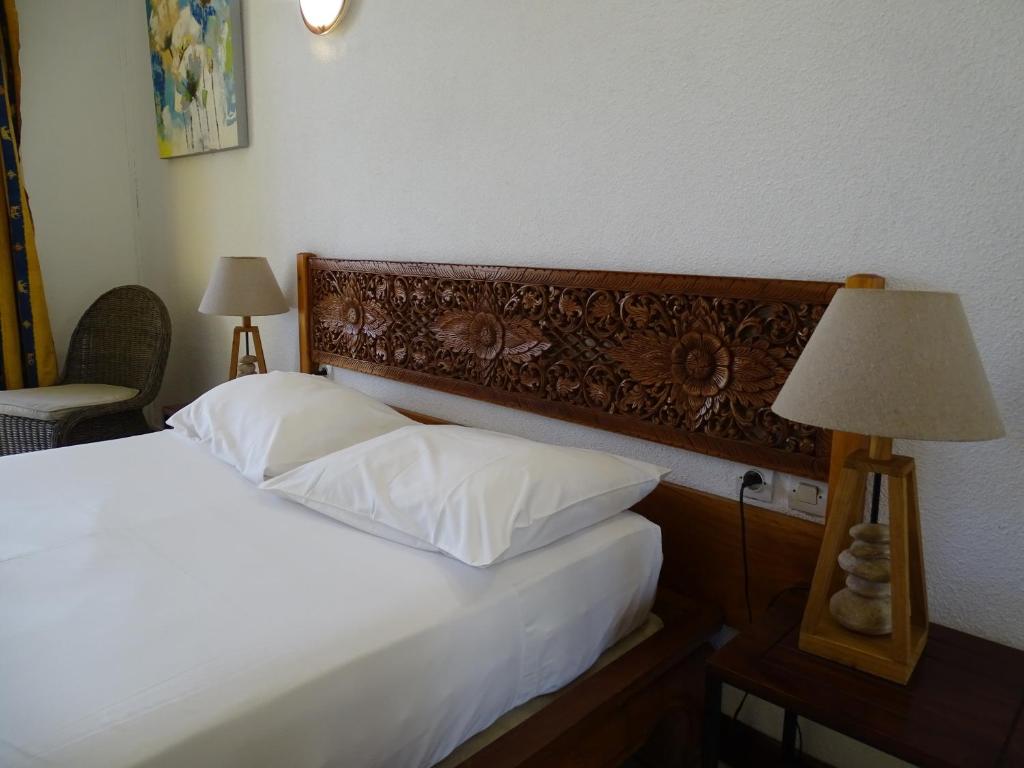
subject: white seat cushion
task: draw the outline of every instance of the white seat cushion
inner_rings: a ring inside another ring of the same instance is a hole
[[[85,407],[115,403],[130,399],[138,394],[138,389],[119,386],[102,384],[67,384],[54,386],[13,390],[0,392],[0,414],[5,415],[45,421],[57,421],[73,411]]]

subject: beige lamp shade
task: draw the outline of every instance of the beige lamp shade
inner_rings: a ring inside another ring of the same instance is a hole
[[[783,418],[811,425],[872,436],[940,441],[978,441],[1002,437],[1004,430],[959,297],[952,293],[858,289],[839,289],[771,408]]]
[[[289,311],[289,305],[282,292],[266,259],[261,257],[221,257],[218,261],[198,310],[204,314],[238,316],[258,316],[280,314]]]

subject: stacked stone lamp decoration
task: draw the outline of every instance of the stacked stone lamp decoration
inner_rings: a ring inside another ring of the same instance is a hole
[[[892,438],[938,441],[977,441],[999,438],[1005,433],[959,297],[952,293],[847,288],[838,290],[771,408],[776,414],[793,421],[868,437],[867,447],[846,455],[832,492],[824,537],[800,631],[800,649],[902,684],[908,682],[928,639],[927,596],[915,460],[892,453]],[[888,477],[889,501],[888,525],[879,521],[881,477]],[[867,480],[874,475],[869,521],[864,521]]]
[[[845,588],[834,594],[830,601],[831,613],[839,623],[848,629],[868,635],[884,635],[892,632],[891,601],[891,572],[889,532],[888,526],[876,523],[862,523],[852,527],[849,532],[853,540],[850,546],[838,556],[838,565],[846,573]]]

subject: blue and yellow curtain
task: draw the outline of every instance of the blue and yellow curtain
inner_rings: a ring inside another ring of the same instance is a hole
[[[4,190],[7,216],[0,215],[0,390],[52,385],[57,379],[57,365],[35,241],[34,229],[27,195],[24,189],[19,149],[20,137],[20,82],[18,21],[14,0],[3,0],[0,9],[0,162],[4,176]]]

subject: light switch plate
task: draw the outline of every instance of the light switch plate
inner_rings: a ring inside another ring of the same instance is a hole
[[[789,480],[787,492],[789,510],[816,517],[824,517],[826,505],[826,496],[823,485],[803,478],[794,477]]]

